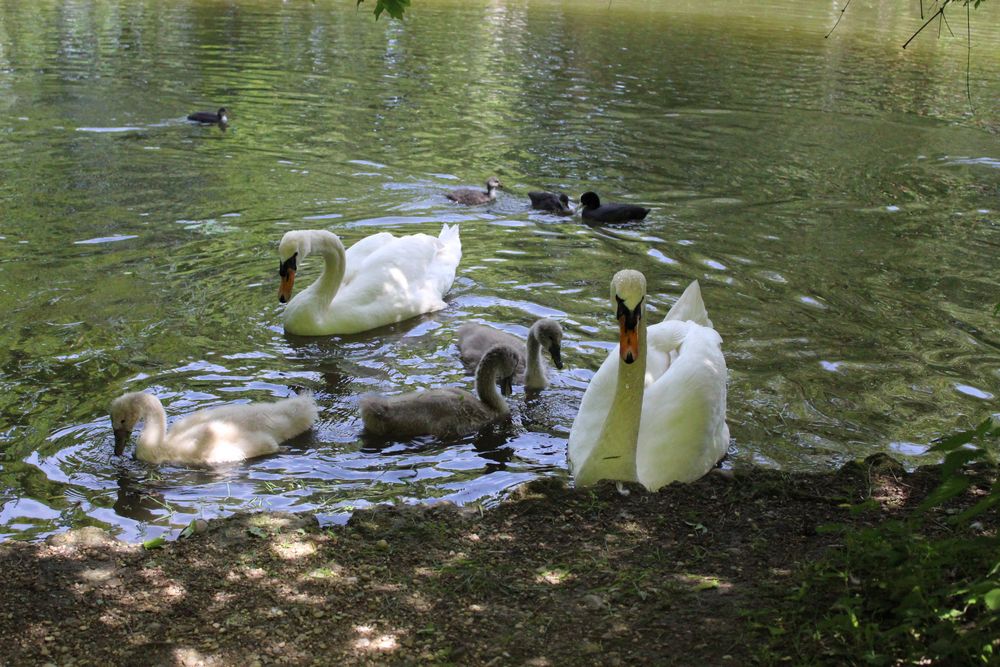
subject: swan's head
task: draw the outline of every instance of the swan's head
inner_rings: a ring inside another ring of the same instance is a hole
[[[492,375],[492,380],[487,377],[483,381],[491,382],[495,381],[500,387],[502,396],[511,396],[513,383],[519,360],[519,355],[514,349],[507,345],[496,345],[488,350],[481,359],[477,371],[477,387],[480,380],[480,374]]]
[[[635,362],[639,356],[639,330],[644,308],[644,303],[646,292],[646,282],[643,274],[634,270],[627,269],[617,272],[611,281],[611,292],[612,302],[617,310],[616,316],[620,325],[620,353],[622,361],[628,364]]]
[[[561,326],[557,321],[547,318],[536,321],[532,326],[529,334],[536,338],[541,347],[548,351],[556,368],[561,370],[563,366],[561,359],[561,343],[563,332]]]
[[[285,303],[290,299],[297,269],[297,260],[305,258],[309,251],[310,245],[307,237],[296,230],[284,234],[279,244],[279,274],[280,278],[279,297],[279,303]]]
[[[218,122],[224,124],[228,122],[227,111],[226,107],[220,107],[217,113],[218,118]]]
[[[591,209],[600,207],[600,200],[598,195],[593,192],[586,192],[580,196],[580,205],[584,208]]]
[[[115,456],[121,456],[124,452],[129,436],[142,415],[141,407],[143,398],[142,392],[131,392],[117,398],[111,403],[110,414],[115,440]]]
[[[498,189],[502,189],[503,187],[501,182],[497,176],[493,176],[488,179],[486,183],[487,191],[491,193]]]

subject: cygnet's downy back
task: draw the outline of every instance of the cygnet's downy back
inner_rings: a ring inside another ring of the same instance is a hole
[[[456,387],[439,388],[390,396],[371,394],[361,398],[360,409],[365,431],[371,434],[388,438],[409,438],[424,435],[443,437],[454,437],[478,430],[490,422],[509,413],[509,407],[497,389],[498,382],[505,397],[510,395],[518,357],[516,351],[504,344],[492,348],[484,355],[477,368],[475,377],[476,395]]]

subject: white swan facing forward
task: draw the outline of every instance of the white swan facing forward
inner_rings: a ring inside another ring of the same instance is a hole
[[[112,401],[110,412],[115,438],[115,455],[122,455],[132,430],[139,421],[145,422],[136,444],[136,458],[152,463],[172,463],[201,465],[234,462],[277,452],[280,444],[309,429],[318,417],[317,407],[311,393],[268,403],[235,404],[200,410],[177,421],[168,431],[164,409],[158,397],[145,392],[130,392]]]
[[[583,486],[604,479],[638,482],[652,492],[673,481],[692,482],[707,473],[728,451],[729,431],[726,421],[726,364],[721,349],[721,338],[711,325],[696,281],[691,284],[661,323],[646,328],[646,285],[644,275],[634,270],[617,272],[612,281],[612,299],[621,327],[619,346],[611,352],[589,384],[572,427],[568,445],[570,467],[577,484]]]
[[[363,238],[347,249],[336,235],[326,230],[287,231],[279,243],[280,302],[287,303],[283,316],[285,332],[299,335],[352,334],[391,324],[446,307],[444,296],[452,285],[462,253],[458,225],[444,225],[438,237],[422,234],[396,237],[386,231]],[[316,281],[292,299],[291,295],[298,265],[311,254],[321,255],[325,263],[322,273]]]

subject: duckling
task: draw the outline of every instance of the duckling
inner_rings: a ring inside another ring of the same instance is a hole
[[[195,112],[188,115],[186,119],[200,123],[217,124],[224,125],[228,123],[227,108],[221,107],[216,113],[203,111]]]
[[[637,205],[612,203],[602,205],[597,194],[593,192],[585,192],[580,198],[583,219],[598,222],[624,222],[644,219],[651,210]]]
[[[486,181],[486,191],[481,191],[470,188],[461,188],[453,190],[445,195],[447,198],[457,203],[469,205],[480,205],[490,203],[496,199],[496,190],[503,187],[501,182],[497,177],[493,176]]]
[[[572,215],[574,211],[569,205],[569,197],[564,193],[555,193],[544,191],[534,191],[528,193],[533,209],[541,210],[561,215]]]
[[[529,330],[526,346],[518,337],[482,324],[464,324],[458,330],[458,344],[461,360],[468,370],[474,369],[487,350],[497,345],[506,345],[514,349],[518,356],[515,381],[524,385],[526,390],[541,390],[549,385],[541,352],[543,348],[548,351],[556,368],[562,370],[561,351],[562,329],[559,323],[552,319],[544,318],[536,321]]]
[[[360,411],[365,431],[377,436],[405,439],[423,435],[442,437],[454,437],[475,431],[495,420],[509,414],[510,408],[497,389],[498,380],[503,397],[511,395],[513,378],[518,358],[516,351],[504,344],[493,347],[484,354],[476,369],[475,380],[476,395],[456,387],[438,388],[389,396],[370,394],[360,400]]]
[[[140,420],[146,421],[136,446],[136,457],[149,463],[214,464],[238,461],[277,452],[281,443],[309,429],[319,416],[312,394],[305,394],[275,402],[227,405],[198,411],[179,420],[167,431],[165,410],[157,396],[144,392],[131,392],[118,397],[112,402],[110,414],[115,437],[115,455],[123,455],[131,431]]]

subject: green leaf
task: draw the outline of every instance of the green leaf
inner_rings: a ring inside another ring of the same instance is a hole
[[[197,520],[193,520],[179,533],[178,539],[184,539],[189,537],[197,532],[197,528],[196,524]]]
[[[958,475],[954,475],[947,478],[936,488],[931,492],[923,502],[919,505],[918,509],[923,511],[940,504],[963,493],[970,486],[970,480],[964,476]]]
[[[995,588],[984,595],[984,601],[987,607],[992,611],[1000,610],[1000,588]]]
[[[949,452],[946,456],[941,467],[942,478],[946,478],[951,476],[967,462],[982,457],[985,453],[977,448],[970,449],[968,448],[963,448]]]
[[[149,550],[158,548],[162,548],[166,542],[166,538],[162,535],[155,538],[146,541],[142,543],[143,549]]]
[[[965,523],[978,516],[1000,503],[1000,486],[995,486],[989,495],[979,501],[974,505],[953,518],[953,522],[957,524]]]
[[[268,533],[263,528],[256,526],[252,526],[247,529],[248,533],[253,536],[258,538],[265,539],[268,537]]]
[[[843,534],[848,532],[848,528],[845,524],[833,523],[821,524],[816,526],[816,533],[821,535],[824,534]]]
[[[411,0],[377,0],[373,12],[377,21],[383,12],[388,12],[391,17],[398,19],[402,19],[406,8],[410,6]],[[356,7],[360,6],[364,0],[357,0]]]
[[[951,451],[967,444],[972,441],[975,436],[975,431],[961,431],[961,432],[951,435],[936,442],[930,447],[929,451]]]

